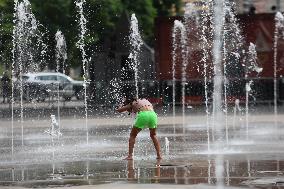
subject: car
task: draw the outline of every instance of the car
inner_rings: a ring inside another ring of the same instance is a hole
[[[39,101],[44,101],[46,98],[51,97],[57,97],[58,95],[68,101],[74,96],[78,99],[81,99],[84,93],[84,82],[82,81],[78,81],[74,80],[70,77],[64,74],[56,72],[39,72],[37,73],[29,73],[25,74],[22,76],[24,92],[24,95],[23,95],[26,100],[35,99]]]

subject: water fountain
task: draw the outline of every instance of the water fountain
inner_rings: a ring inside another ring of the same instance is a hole
[[[278,42],[279,38],[284,38],[284,17],[282,13],[278,12],[277,12],[275,16],[275,24],[274,41],[274,66],[273,64],[274,70],[273,69],[274,75],[274,113],[275,119],[274,117],[275,123],[274,123],[276,126],[277,122],[278,106],[278,102],[277,104],[278,98],[277,93],[278,89],[277,84],[277,60],[278,46]]]
[[[241,111],[240,104],[240,100],[238,99],[235,100],[235,105],[233,109],[233,123],[232,124],[233,130],[236,130],[236,120],[238,113],[242,112]]]
[[[56,119],[55,115],[51,115],[50,118],[51,116],[51,123],[50,128],[44,131],[44,132],[48,134],[53,138],[53,137],[57,137],[62,136],[62,133],[60,131],[60,126]],[[52,140],[53,142],[53,139]]]
[[[142,44],[143,44],[142,39],[139,32],[138,21],[134,13],[131,15],[130,28],[130,33],[129,37],[130,47],[130,53],[128,57],[130,60],[130,62],[129,63],[131,68],[133,69],[134,73],[135,91],[136,89],[135,95],[137,99],[139,96],[138,84],[139,74],[139,66],[140,64],[139,59],[139,55]]]
[[[214,85],[213,98],[213,121],[212,125],[214,136],[216,143],[216,150],[224,149],[224,135],[222,129],[223,129],[222,102],[223,101],[222,96],[222,83],[223,79],[222,64],[221,50],[222,46],[222,41],[223,37],[221,36],[224,23],[224,7],[225,0],[216,1],[213,11],[214,19],[213,23],[215,24],[214,31],[213,54],[214,77],[213,80]],[[223,165],[224,160],[222,154],[216,156],[215,163],[215,168],[216,184],[218,188],[223,188],[223,181],[222,179],[224,174]]]
[[[115,107],[121,104],[122,104],[124,99],[123,98],[122,88],[121,81],[116,78],[113,79],[109,82],[110,84],[108,88],[108,90],[110,93],[110,98],[111,96],[110,102],[113,102],[114,106]]]
[[[176,36],[175,34],[177,31],[177,29],[174,29],[178,27],[180,22],[176,22],[174,23],[173,40],[173,45],[172,62],[172,101],[173,113],[173,117],[177,116],[176,115],[176,111],[175,107],[176,103],[174,102],[176,102],[175,97],[176,99],[176,76],[175,72],[176,72],[175,66],[177,59],[176,61],[177,57],[177,53],[175,53],[177,50],[177,46],[174,44],[177,44],[176,40]],[[175,132],[175,125],[173,122],[174,128],[174,134]]]
[[[56,51],[55,55],[56,59],[56,72],[59,73],[60,73],[61,70],[64,75],[65,73],[66,66],[65,63],[67,59],[67,53],[66,44],[64,36],[61,31],[57,31],[56,35],[55,33],[56,47]],[[57,92],[57,114],[59,122],[59,128],[60,126],[60,86],[60,80],[58,74],[57,76],[58,85]],[[65,83],[64,82],[62,87],[64,87]]]
[[[223,169],[223,155],[218,152],[225,149],[224,141],[226,141],[227,147],[229,143],[228,121],[227,90],[229,83],[228,77],[231,77],[227,71],[230,66],[230,61],[234,59],[234,62],[242,62],[241,57],[243,56],[244,42],[239,25],[238,25],[236,17],[232,10],[233,10],[231,3],[226,0],[222,1],[216,1],[214,5],[210,2],[204,3],[204,7],[207,6],[201,14],[201,16],[197,19],[202,25],[199,30],[201,30],[201,46],[203,46],[203,57],[201,61],[204,65],[204,69],[203,69],[206,104],[207,125],[208,151],[210,151],[209,119],[208,96],[207,88],[208,70],[208,62],[210,54],[206,49],[211,46],[213,50],[212,56],[213,56],[214,75],[213,82],[214,86],[213,97],[213,101],[212,120],[211,125],[213,133],[212,138],[214,151],[218,153],[218,154],[215,160],[216,164],[215,174],[217,179],[217,184],[220,189],[223,185],[222,179],[224,174]],[[257,57],[254,45],[251,42],[246,61],[247,62],[246,69],[246,79],[248,73],[252,71],[261,72],[262,69],[258,67],[256,61]],[[177,41],[176,26],[178,22],[175,21],[173,33],[174,37],[173,42],[173,68],[177,62],[178,58],[186,59],[182,56],[185,54],[178,55],[177,48],[179,44],[183,50],[188,50],[188,47],[184,47],[184,41]],[[246,108],[247,138],[248,136],[248,103],[247,104]],[[250,89],[248,82],[246,89],[247,99]],[[209,31],[210,28],[215,35],[208,35]],[[173,80],[175,75],[175,70],[173,69]],[[185,30],[183,31],[190,32]]]
[[[80,30],[79,36],[79,40],[77,43],[77,47],[80,49],[81,53],[83,66],[83,70],[84,74],[83,73],[84,85],[84,96],[85,114],[85,120],[86,136],[86,140],[87,144],[89,143],[89,139],[88,122],[88,113],[87,94],[87,86],[88,72],[87,68],[88,66],[88,62],[86,53],[85,48],[85,42],[84,44],[85,37],[87,30],[86,26],[87,22],[87,21],[84,16],[84,8],[85,0],[78,0],[74,2],[78,10],[78,19],[77,21],[79,25],[79,32]]]
[[[12,52],[13,54],[12,73],[12,77],[16,77],[17,81],[17,85],[19,85],[20,91],[20,119],[22,130],[21,139],[22,137],[22,146],[24,146],[24,107],[23,103],[24,93],[23,79],[22,77],[24,73],[30,72],[39,71],[42,66],[44,62],[44,58],[47,46],[43,43],[42,39],[43,33],[39,29],[39,25],[32,12],[30,2],[27,0],[22,1],[24,2],[19,2],[16,0],[14,2],[14,17],[13,40],[13,48]],[[15,97],[14,90],[16,84],[12,81],[12,131],[13,129],[14,119],[13,112],[14,114]],[[37,56],[37,52],[41,56],[41,60],[39,61],[36,60]],[[29,94],[25,96],[29,99]],[[26,92],[30,91],[25,90]],[[14,81],[15,79],[11,80]],[[36,43],[33,42],[36,41]]]
[[[173,115],[176,116],[174,126],[169,123],[174,119],[170,116],[161,116],[159,135],[163,137],[165,155],[159,167],[160,174],[154,175],[157,166],[149,146],[148,136],[141,131],[141,141],[136,154],[137,160],[128,163],[129,170],[134,177],[131,181],[142,183],[152,183],[154,178],[155,182],[165,182],[192,185],[198,183],[206,183],[206,185],[191,186],[195,188],[217,188],[224,188],[235,185],[240,186],[243,180],[251,181],[256,178],[263,178],[282,173],[282,164],[283,150],[281,137],[275,140],[269,136],[284,132],[280,123],[277,131],[272,128],[270,123],[264,123],[270,117],[266,115],[261,116],[249,115],[249,96],[253,89],[248,76],[245,88],[246,94],[246,115],[245,122],[235,120],[243,116],[240,99],[235,101],[234,107],[233,124],[230,123],[230,109],[227,105],[228,85],[230,84],[229,71],[231,58],[239,61],[241,56],[246,60],[245,70],[248,75],[250,71],[260,73],[261,69],[256,64],[256,47],[251,43],[247,50],[246,43],[235,40],[240,36],[226,38],[230,33],[230,29],[239,32],[237,25],[233,24],[236,20],[225,0],[216,2],[213,12],[213,3],[207,0],[204,5],[207,9],[199,15],[198,22],[203,24],[199,28],[200,41],[202,50],[202,61],[203,70],[205,97],[205,110],[204,115],[183,115],[180,122],[175,112],[175,90],[173,92]],[[12,114],[12,131],[7,125],[11,120],[1,122],[1,142],[0,171],[1,184],[6,185],[10,183],[30,184],[36,187],[56,186],[63,184],[89,185],[104,182],[128,181],[129,178],[125,174],[125,162],[121,161],[122,153],[126,150],[124,142],[128,137],[127,129],[132,121],[112,114],[106,119],[99,117],[89,117],[86,98],[88,93],[85,93],[85,116],[83,120],[64,118],[52,116],[51,120],[26,120],[25,141],[28,145],[22,147],[22,140],[14,140],[23,136],[23,119],[16,123]],[[173,54],[173,88],[175,89],[176,75],[176,64],[187,66],[185,62],[188,48],[185,42],[188,30],[184,22],[176,21],[174,25],[176,47]],[[84,39],[86,32],[86,22],[83,8],[85,1],[76,1],[79,14],[78,20],[80,31],[78,46],[82,52],[83,61],[85,88],[86,92],[88,62],[86,58]],[[135,74],[136,86],[136,95],[139,96],[137,85],[139,77],[138,59],[141,36],[132,40],[138,46],[130,46],[136,51],[132,51],[130,55]],[[208,84],[212,78],[210,67],[210,49],[214,48],[214,100],[213,109],[211,110],[209,99]],[[119,81],[114,79],[110,83],[109,93],[120,93]],[[133,14],[132,36],[138,36],[138,24]],[[66,57],[64,53],[58,52],[57,72],[60,70],[59,59]],[[57,40],[58,46],[65,47],[61,36]],[[215,27],[214,40],[212,33],[208,35],[213,28],[213,22]],[[15,37],[15,61],[18,49]],[[187,132],[184,131],[184,121],[189,126]],[[226,25],[224,17],[228,18],[230,25]],[[60,136],[60,143],[56,143],[55,138]],[[61,171],[54,168],[61,166],[65,169]],[[42,128],[49,128],[44,134]],[[277,177],[277,182],[280,184],[281,178]],[[14,30],[15,34],[19,35],[18,31]],[[228,44],[230,38],[233,44]],[[53,179],[48,178],[51,173]],[[18,66],[14,61],[13,66]],[[7,153],[12,151],[12,156]],[[114,99],[120,99],[119,95]],[[183,142],[185,137],[187,142]],[[40,178],[41,182],[37,182]]]
[[[204,86],[205,107],[206,117],[207,137],[208,152],[210,149],[210,116],[209,103],[208,84],[208,80],[210,80],[210,75],[211,75],[208,69],[209,67],[208,63],[210,58],[210,50],[208,50],[212,48],[212,43],[208,42],[212,40],[209,39],[213,39],[213,34],[209,31],[212,27],[212,18],[213,18],[210,11],[203,11],[201,14],[199,24],[198,26],[202,28],[200,28],[201,43],[202,53],[202,57],[201,61],[203,65]],[[205,10],[209,7],[212,7],[211,1],[205,1],[207,2],[202,5],[202,9]]]
[[[274,42],[274,110],[275,116],[277,113],[277,51],[278,41],[279,37],[283,37],[284,27],[284,18],[282,14],[283,13],[277,12],[275,16],[275,25]]]
[[[176,108],[175,110],[176,102],[176,78],[175,74],[176,70],[176,64],[181,62],[182,66],[182,100],[183,124],[185,123],[184,119],[185,115],[185,104],[184,100],[185,94],[185,74],[186,68],[188,61],[187,56],[188,58],[188,50],[186,45],[188,42],[186,34],[187,34],[186,29],[183,23],[177,20],[176,19],[174,23],[173,34],[173,48],[172,57],[173,62],[172,67],[172,77],[173,87],[172,85],[173,90],[172,99],[173,113],[173,117],[175,117],[176,113]],[[176,58],[180,55],[181,59]],[[175,127],[174,129],[174,134],[175,132]],[[184,132],[184,128],[183,126],[183,130]]]
[[[62,133],[60,131],[60,126],[56,119],[55,115],[51,115],[50,117],[51,119],[51,123],[50,128],[44,131],[44,133],[48,133],[46,134],[50,135],[52,150],[52,163],[53,161],[52,166],[52,179],[55,179],[55,151],[56,151],[55,147],[55,143],[54,138],[58,137],[56,138],[59,139],[62,135]]]
[[[61,71],[64,75],[65,74],[66,68],[66,63],[65,65],[67,58],[67,48],[65,38],[61,31],[58,30],[55,35],[56,45],[56,54],[55,52],[57,67],[57,72]]]
[[[167,155],[168,157],[170,149],[169,146],[170,143],[168,137],[165,137],[165,155]]]
[[[226,85],[226,82],[222,82],[224,81],[226,76],[226,72],[225,70],[223,74],[223,69],[226,70],[225,63],[222,69],[222,56],[221,54],[223,45],[224,61],[226,62],[226,41],[223,39],[227,31],[229,31],[222,27],[225,26],[225,17],[231,8],[225,7],[227,5],[225,1],[217,1],[212,9],[212,13],[206,13],[200,17],[200,23],[205,23],[209,22],[209,24],[214,23],[215,26],[213,30],[214,32],[214,38],[212,47],[213,49],[214,80],[213,103],[213,113],[212,111],[213,119],[212,125],[213,135],[214,140],[216,136],[216,146],[217,146],[215,150],[219,150],[224,148],[223,143],[224,141],[223,128],[222,124],[224,119],[222,115],[223,110],[222,99],[222,87],[223,83]],[[216,159],[216,172],[217,184],[220,188],[223,184],[221,179],[223,176],[223,169],[222,162],[223,164],[223,159],[222,155],[218,155]],[[205,63],[204,67],[205,85],[206,103],[207,125],[208,145],[208,149],[210,149],[209,134],[209,112],[208,107],[207,84],[207,66]],[[208,40],[206,37],[206,28],[202,28],[201,33],[203,36],[201,37],[203,46],[208,45]],[[173,41],[174,46],[173,61],[173,66],[175,65],[176,59],[176,42],[175,37]],[[204,64],[208,59],[208,51],[203,51],[204,56],[202,60]],[[188,48],[183,45],[185,40],[181,40],[181,48],[187,50]],[[208,15],[213,15],[214,20],[208,20]],[[225,103],[226,105],[226,86],[224,95]],[[175,21],[174,28],[174,36],[175,36],[175,31],[177,21]],[[207,3],[207,8],[211,8],[212,4]],[[182,53],[182,55],[186,54],[187,57],[189,53]],[[226,134],[227,142],[228,140],[228,134]],[[226,133],[228,133],[227,130],[227,123],[226,126]],[[225,112],[227,110],[225,104]],[[183,31],[190,32],[185,30],[180,30]],[[173,77],[174,75],[174,68],[173,70]],[[189,44],[187,41],[185,43]],[[183,58],[187,61],[187,59]]]

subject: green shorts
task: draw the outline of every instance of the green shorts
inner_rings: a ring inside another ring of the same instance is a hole
[[[134,127],[141,129],[146,128],[157,128],[157,114],[153,111],[142,111],[138,113],[135,120]]]

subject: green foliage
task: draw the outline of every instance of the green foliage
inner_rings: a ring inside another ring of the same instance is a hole
[[[1,69],[1,73],[2,73],[4,68],[5,70],[7,66],[8,68],[12,59],[12,55],[11,51],[12,43],[11,44],[12,39],[13,21],[12,23],[13,13],[13,8],[14,2],[10,0],[0,0],[0,59]]]
[[[135,13],[139,23],[143,37],[150,45],[153,45],[154,33],[154,18],[157,16],[170,16],[172,13],[172,7],[175,6],[178,11],[180,4],[180,0],[97,0],[86,0],[84,8],[84,14],[88,22],[87,25],[88,32],[85,40],[86,48],[89,54],[91,53],[95,46],[103,42],[104,39],[112,36],[115,30],[116,23],[124,12],[127,12],[128,14]],[[79,49],[75,46],[78,39],[79,27],[76,21],[78,13],[74,1],[76,0],[30,0],[33,12],[36,18],[42,26],[41,29],[48,31],[45,37],[49,47],[50,60],[49,64],[54,64],[55,34],[59,29],[65,36],[68,49],[68,64],[72,64],[74,66],[81,64],[81,58]],[[0,15],[2,15],[0,22],[0,34],[1,40],[0,47],[0,51],[2,58],[2,62],[11,62],[12,58],[12,42],[13,22],[14,4],[13,0],[0,0]]]
[[[90,0],[86,3],[87,5],[86,9],[87,7],[86,16],[88,21],[88,25],[89,35],[94,37],[89,38],[90,40],[91,38],[94,43],[99,42],[105,37],[111,35],[114,29],[116,21],[120,18],[119,17],[123,10],[122,6],[119,0],[115,1],[111,0]]]
[[[134,2],[130,0],[121,0],[122,4],[124,5],[124,9],[128,11],[130,14],[135,13],[136,16],[139,22],[140,28],[142,28],[142,34],[144,35],[144,39],[149,43],[152,43],[153,41],[153,36],[154,18],[156,17],[157,13],[156,9],[154,8],[152,0],[138,0]]]

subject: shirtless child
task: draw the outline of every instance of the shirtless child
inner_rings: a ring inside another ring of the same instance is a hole
[[[128,156],[124,159],[127,160],[132,160],[133,158],[133,152],[135,141],[137,135],[141,130],[145,128],[149,128],[150,134],[150,136],[154,144],[157,155],[157,159],[162,159],[161,154],[160,144],[158,140],[156,135],[157,121],[157,115],[154,111],[153,106],[148,100],[144,99],[133,99],[135,98],[127,100],[124,106],[120,107],[115,111],[117,111],[121,113],[126,111],[136,113],[136,115],[135,122],[130,134],[129,143],[129,149]]]

